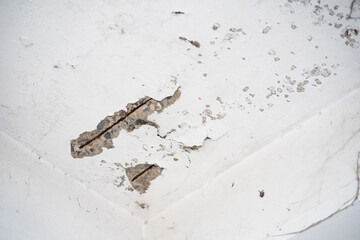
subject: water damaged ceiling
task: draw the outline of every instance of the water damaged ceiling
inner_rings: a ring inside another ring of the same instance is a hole
[[[360,51],[359,1],[308,0],[268,1],[112,1],[80,1],[37,2],[5,1],[1,3],[0,27],[4,33],[0,37],[1,65],[0,110],[2,139],[7,139],[27,150],[33,164],[42,164],[54,175],[63,177],[89,194],[100,198],[138,221],[142,230],[137,239],[263,239],[280,236],[286,238],[318,223],[355,202],[359,193],[358,176],[358,160],[360,137]],[[90,197],[71,197],[80,211],[86,211],[82,202]],[[2,148],[11,153],[11,148],[3,141]]]

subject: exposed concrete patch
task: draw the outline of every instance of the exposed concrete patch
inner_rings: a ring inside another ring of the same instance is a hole
[[[129,103],[126,107],[128,111],[121,110],[113,114],[115,115],[108,116],[99,123],[96,129],[90,132],[84,132],[76,139],[71,140],[71,155],[75,158],[79,158],[96,155],[101,153],[104,147],[108,149],[113,148],[113,144],[112,139],[118,137],[120,130],[124,129],[130,132],[144,125],[150,125],[158,128],[158,124],[147,120],[148,116],[155,112],[161,113],[165,108],[172,104],[180,97],[181,93],[179,87],[172,96],[168,96],[160,101],[154,99],[147,96],[142,98],[134,103]]]
[[[156,178],[160,175],[163,169],[164,168],[160,168],[157,164],[150,164],[144,163],[146,164],[138,164],[133,167],[131,167],[125,168],[126,174],[133,188],[142,194],[146,192],[146,191],[150,185],[150,182]]]

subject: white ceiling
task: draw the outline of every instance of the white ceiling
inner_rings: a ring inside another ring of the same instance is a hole
[[[343,198],[352,197],[355,185],[353,171],[359,145],[359,115],[360,57],[358,45],[360,34],[351,36],[353,46],[344,44],[349,40],[344,35],[347,29],[360,29],[359,21],[348,18],[351,1],[321,1],[321,9],[316,11],[315,1],[153,1],[79,1],[3,1],[0,5],[0,73],[0,127],[2,132],[34,153],[51,167],[145,222],[149,222],[149,239],[161,239],[166,224],[159,224],[164,213],[169,215],[173,222],[179,222],[181,233],[187,232],[193,222],[183,218],[199,210],[205,216],[206,209],[217,208],[210,203],[225,200],[219,193],[246,204],[260,201],[256,191],[265,190],[265,201],[268,197],[268,189],[277,190],[280,186],[284,206],[301,198],[307,205],[301,205],[296,213],[281,213],[274,224],[274,211],[263,217],[270,224],[288,226],[290,231],[301,225],[323,217],[344,203]],[[114,149],[106,149],[99,155],[81,159],[72,159],[70,152],[70,141],[86,131],[92,131],[102,119],[145,96],[149,96],[158,100],[173,94],[179,86],[182,93],[180,98],[160,114],[155,113],[148,118],[160,126],[161,135],[170,132],[165,139],[157,136],[157,128],[144,126],[131,132],[122,131],[114,141]],[[123,166],[133,166],[139,163],[155,163],[164,169],[161,176],[152,181],[145,195],[131,190],[127,179],[121,187],[117,186],[125,174]],[[319,176],[329,176],[328,192],[323,196],[330,196],[344,184],[351,184],[332,202],[315,204],[318,200],[307,195],[309,186],[322,186]],[[334,167],[338,172],[321,171],[323,161],[344,148],[349,148],[340,158],[347,156],[346,164],[334,160]],[[243,185],[235,194],[223,190],[222,181],[236,186]],[[200,43],[200,49],[178,38],[185,37]],[[280,200],[270,195],[266,207],[274,206]],[[287,198],[284,190],[299,188],[297,193]],[[323,207],[318,214],[309,216],[309,208]],[[246,193],[255,192],[256,200],[242,196],[242,191]],[[253,230],[241,230],[242,235],[255,237]],[[197,150],[185,151],[182,146],[198,146]],[[194,233],[194,239],[210,239],[199,233]],[[221,218],[216,210],[213,215],[225,222],[226,213]],[[215,23],[221,24],[217,31],[212,28]],[[242,180],[238,174],[250,174]],[[207,222],[200,217],[194,222]],[[231,206],[231,198],[224,206]],[[250,207],[248,214],[255,214]],[[177,15],[172,11],[184,11]],[[232,211],[224,207],[221,211]],[[292,222],[296,218],[301,224]],[[338,185],[329,184],[336,180]],[[273,235],[280,234],[273,229]],[[292,173],[296,178],[291,180]]]

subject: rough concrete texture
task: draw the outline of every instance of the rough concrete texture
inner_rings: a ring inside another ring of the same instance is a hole
[[[138,164],[135,166],[126,168],[126,174],[133,188],[142,194],[146,192],[146,191],[150,185],[150,182],[156,178],[160,175],[163,169],[158,166],[159,165],[153,164]]]
[[[108,149],[113,148],[113,144],[112,139],[118,137],[120,130],[125,129],[130,132],[138,128],[143,125],[150,125],[157,128],[159,126],[155,123],[147,120],[148,116],[154,112],[160,113],[167,107],[175,102],[180,97],[181,93],[178,88],[173,95],[166,97],[160,101],[151,98],[146,96],[134,103],[129,103],[126,107],[128,111],[121,110],[110,116],[108,116],[99,123],[96,129],[90,132],[84,132],[76,139],[71,140],[71,155],[75,158],[79,158],[97,155],[101,153],[104,147]]]

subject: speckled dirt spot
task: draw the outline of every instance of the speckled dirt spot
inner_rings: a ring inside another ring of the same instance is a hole
[[[218,29],[220,26],[220,24],[219,23],[215,23],[212,28],[214,31]]]
[[[340,35],[341,37],[346,39],[345,44],[353,48],[358,48],[359,46],[359,40],[360,36],[359,34],[360,30],[358,28],[354,27],[347,27],[347,28],[343,30],[343,31]]]
[[[267,34],[271,29],[271,27],[270,26],[266,26],[263,30],[262,32],[263,34]]]
[[[187,38],[183,37],[179,37],[180,40],[186,41],[193,45],[194,46],[198,48],[200,48],[200,43],[196,41],[192,40],[188,40]]]
[[[179,15],[186,14],[184,12],[180,11],[174,11],[171,13],[175,15]]]

